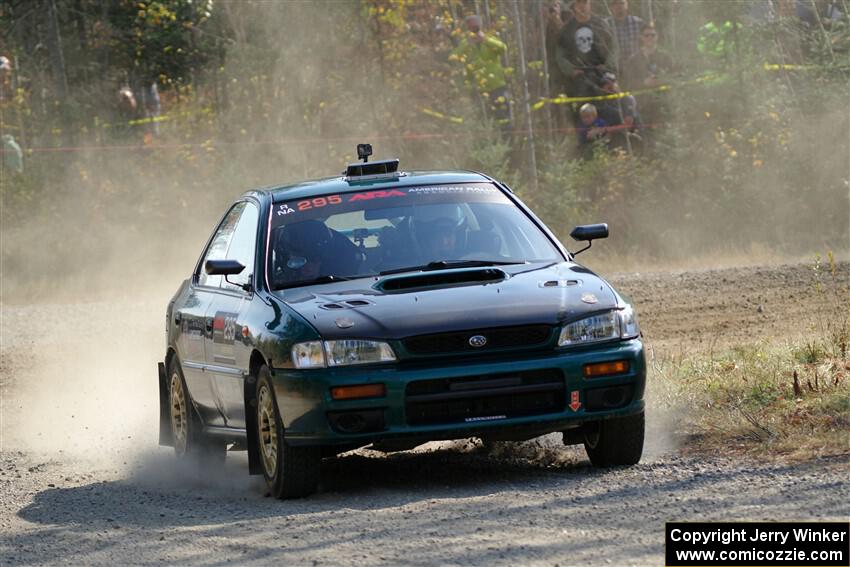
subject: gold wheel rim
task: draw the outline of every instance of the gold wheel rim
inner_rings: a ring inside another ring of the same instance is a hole
[[[187,446],[188,431],[187,414],[187,408],[185,394],[179,374],[175,372],[171,377],[170,392],[170,409],[171,425],[175,451],[179,454],[185,454]]]
[[[263,384],[260,388],[258,396],[258,422],[261,456],[264,468],[266,473],[269,478],[273,478],[276,472],[277,464],[278,440],[276,418],[272,394],[267,385]]]

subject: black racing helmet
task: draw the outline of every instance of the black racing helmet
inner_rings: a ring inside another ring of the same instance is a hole
[[[281,230],[276,250],[283,258],[302,257],[309,261],[321,260],[329,248],[333,236],[330,229],[323,223],[317,220],[307,220],[287,225]]]
[[[415,208],[412,219],[412,227],[415,238],[420,247],[427,247],[447,235],[451,235],[456,238],[462,234],[466,226],[467,220],[459,204],[455,203],[443,203],[437,204],[421,205]]]

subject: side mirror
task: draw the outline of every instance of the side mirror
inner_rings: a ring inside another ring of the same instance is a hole
[[[573,239],[577,241],[591,241],[597,239],[606,238],[609,236],[609,232],[607,223],[598,223],[600,224],[581,225],[574,228],[570,234]]]
[[[205,272],[209,275],[222,275],[226,276],[231,275],[236,275],[242,272],[246,268],[242,264],[235,260],[207,260],[204,266]]]
[[[588,245],[584,248],[573,253],[574,256],[590,248],[592,244],[592,240],[604,238],[607,238],[609,234],[607,223],[597,223],[599,224],[581,225],[577,226],[571,231],[570,236],[577,241],[587,241]]]

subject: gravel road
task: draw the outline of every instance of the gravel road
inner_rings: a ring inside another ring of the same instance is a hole
[[[178,466],[169,449],[156,447],[155,362],[162,356],[164,295],[137,302],[122,301],[2,306],[0,339],[0,565],[103,564],[456,565],[662,565],[665,520],[850,520],[850,454],[799,464],[741,462],[720,455],[682,456],[668,432],[676,428],[675,414],[649,411],[649,442],[643,463],[632,468],[602,471],[591,469],[582,449],[561,447],[556,436],[484,449],[475,440],[427,445],[415,451],[388,456],[364,450],[325,462],[320,493],[306,500],[281,502],[265,497],[261,478],[248,476],[245,453],[230,453],[224,471],[195,471]],[[744,340],[781,340],[806,333],[830,312],[823,294],[815,291],[814,272],[806,265],[788,265],[660,274],[619,274],[610,279],[637,304],[647,341],[657,354],[717,348]],[[847,282],[848,264],[840,265],[840,277]]]

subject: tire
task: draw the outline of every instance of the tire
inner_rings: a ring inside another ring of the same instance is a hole
[[[191,401],[179,360],[175,355],[169,366],[169,411],[172,437],[175,453],[180,460],[188,462],[192,461],[204,467],[209,466],[222,466],[226,455],[226,443],[203,434],[202,423]]]
[[[268,367],[262,366],[258,372],[256,418],[259,451],[259,455],[264,477],[271,493],[275,498],[288,499],[305,497],[315,492],[319,481],[321,457],[321,448],[317,446],[303,447],[289,445],[286,441],[279,409],[271,382]]]
[[[584,426],[584,446],[591,463],[595,467],[628,466],[636,464],[640,461],[643,449],[645,430],[645,422],[644,411],[634,415],[593,422]]]

